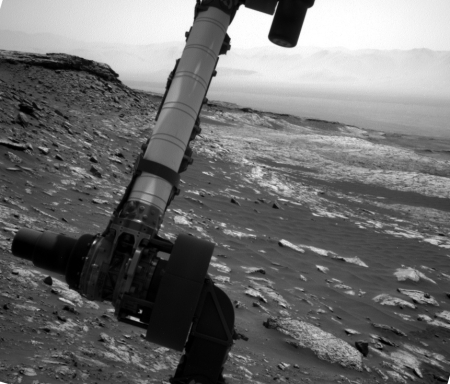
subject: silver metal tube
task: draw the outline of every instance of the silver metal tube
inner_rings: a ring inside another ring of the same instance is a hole
[[[196,18],[171,85],[154,130],[151,140],[145,153],[144,158],[164,165],[177,172],[184,155],[196,118],[206,95],[208,84],[212,76],[219,53],[230,22],[230,16],[218,8],[210,7],[209,9],[200,13]],[[167,181],[160,177],[144,172],[135,182],[128,201],[134,201],[156,207],[164,213],[173,187]]]

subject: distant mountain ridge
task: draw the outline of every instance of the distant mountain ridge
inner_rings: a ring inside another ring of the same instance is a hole
[[[284,49],[274,46],[268,46],[249,49],[233,49],[225,56],[221,56],[218,67],[219,76],[214,80],[215,85],[232,86],[233,84],[243,86],[247,84],[258,87],[269,85],[278,85],[295,86],[299,84],[315,87],[346,90],[374,90],[384,92],[401,92],[420,95],[450,96],[450,51],[434,51],[426,49],[400,50],[354,50],[337,48],[298,47],[294,49]],[[101,43],[87,43],[60,36],[49,34],[28,34],[21,32],[0,30],[0,49],[4,49],[40,53],[58,52],[70,54],[108,64],[121,75],[121,79],[164,83],[177,58],[181,55],[185,41],[145,45],[132,45]]]

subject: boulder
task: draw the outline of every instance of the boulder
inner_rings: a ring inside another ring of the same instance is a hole
[[[355,344],[356,349],[361,352],[361,354],[366,358],[369,352],[369,343],[366,341],[356,341]]]
[[[95,176],[99,178],[102,178],[102,169],[100,167],[93,165],[92,165],[90,169],[90,172]]]
[[[287,318],[270,318],[263,324],[268,328],[275,329],[291,338],[288,343],[298,348],[307,348],[312,350],[319,359],[332,363],[336,363],[344,367],[359,371],[363,371],[362,356],[359,351],[343,340],[336,337],[330,333],[326,332],[319,328],[306,322],[299,320]]]

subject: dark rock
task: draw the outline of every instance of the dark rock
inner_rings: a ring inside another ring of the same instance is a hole
[[[93,200],[92,198],[92,202],[95,204],[101,205],[104,204],[108,204],[108,201],[106,200],[94,198]]]
[[[19,104],[19,110],[24,113],[30,115],[34,117],[34,114],[35,110],[32,104],[27,102],[23,102]]]
[[[263,326],[269,329],[277,329],[278,325],[276,319],[272,318],[269,317],[264,323],[263,321]]]
[[[21,150],[25,150],[28,148],[28,144],[19,144],[8,140],[0,139],[0,145],[2,145],[8,147],[12,149]]]
[[[10,309],[10,305],[11,304],[7,303],[3,305],[3,309],[5,310],[9,310]]]
[[[240,204],[235,198],[231,198],[231,203],[235,204],[239,206],[240,206]]]
[[[62,161],[63,161],[63,158],[58,154],[56,154],[55,157],[55,159]]]
[[[278,203],[280,202],[274,201],[272,205],[272,208],[277,209],[282,209],[280,204]]]
[[[440,382],[444,382],[446,383],[448,382],[446,378],[440,375],[434,374],[433,375],[434,379]]]
[[[63,310],[67,311],[74,314],[78,314],[78,312],[74,306],[69,305],[65,305],[63,308]]]
[[[94,156],[92,155],[89,160],[94,163],[98,163],[98,159]]]
[[[90,169],[90,172],[95,176],[99,178],[102,178],[102,169],[100,167],[93,165],[92,165]]]
[[[373,327],[381,329],[390,331],[398,335],[407,337],[406,333],[405,333],[394,327],[382,324],[372,323],[372,325]]]
[[[235,300],[234,303],[235,308],[246,308],[246,305],[243,303],[237,300]]]
[[[233,340],[242,340],[247,341],[250,339],[247,336],[242,333],[236,331],[238,330],[234,329],[233,336]]]
[[[266,274],[266,272],[263,268],[259,267],[242,267],[244,270],[246,274],[253,274],[255,273]]]
[[[280,370],[284,370],[288,368],[290,365],[286,363],[282,362],[277,365],[277,366]]]
[[[48,276],[42,281],[46,284],[50,286],[52,286],[53,282],[52,277],[50,276]]]
[[[446,295],[449,299],[450,297],[450,292],[446,292]]]
[[[365,341],[356,341],[355,344],[356,349],[361,352],[361,354],[366,358],[369,352],[369,343]]]

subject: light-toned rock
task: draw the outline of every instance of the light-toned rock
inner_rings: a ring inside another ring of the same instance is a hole
[[[251,297],[257,298],[264,302],[265,303],[267,303],[267,299],[258,291],[254,289],[250,288],[248,288],[245,292],[245,294]]]
[[[429,316],[424,314],[420,314],[417,318],[418,321],[423,321],[427,322],[428,325],[445,328],[450,330],[450,324],[446,322],[439,320],[433,319]]]
[[[190,226],[191,224],[191,222],[184,216],[176,215],[178,216],[174,216],[173,221],[178,225],[185,225]]]
[[[361,353],[352,346],[343,340],[313,325],[303,321],[293,319],[279,318],[269,318],[265,324],[266,327],[276,329],[282,333],[292,338],[289,343],[297,347],[306,348],[310,349],[321,359],[333,363],[337,363],[344,367],[354,369],[358,371],[363,371]]]
[[[397,277],[398,281],[404,281],[409,279],[410,280],[418,282],[421,279],[428,281],[435,284],[437,283],[433,280],[429,278],[424,274],[416,269],[408,267],[406,268],[398,268],[394,274]]]
[[[412,309],[416,309],[415,305],[399,298],[394,297],[388,294],[380,294],[373,298],[373,300],[381,305],[393,306],[397,306],[401,308],[407,307]]]
[[[215,268],[221,273],[229,273],[231,272],[231,268],[230,268],[224,264],[211,262],[210,265]]]
[[[287,247],[292,249],[298,252],[303,253],[305,252],[304,249],[303,249],[298,246],[293,244],[286,240],[282,239],[283,240],[279,240],[278,245],[282,247]]]
[[[331,251],[325,250],[317,247],[305,245],[301,244],[303,245],[298,245],[302,248],[305,248],[310,250],[313,252],[322,256],[326,256],[335,255],[335,253]]]
[[[449,323],[450,323],[450,311],[445,311],[445,310],[439,313],[436,313],[435,316],[441,320],[443,320]]]
[[[406,289],[398,288],[398,291],[403,294],[409,296],[413,301],[414,302],[418,304],[428,304],[436,306],[439,306],[439,303],[430,295],[421,291],[415,290],[410,290]]]
[[[356,256],[354,257],[344,257],[338,256],[333,258],[344,261],[348,263],[354,264],[359,266],[368,268],[368,265],[363,262],[360,258]]]
[[[257,238],[256,235],[252,234],[245,233],[238,231],[228,229],[224,229],[223,232],[225,234],[229,236],[241,239],[255,239]]]
[[[273,289],[271,285],[267,285],[259,283],[256,279],[252,279],[250,286],[250,288],[259,292],[260,292],[274,301],[279,305],[284,308],[288,309],[290,306],[288,302],[277,292]]]
[[[329,268],[323,266],[317,265],[316,266],[316,267],[319,271],[323,273],[327,273],[329,270]]]

